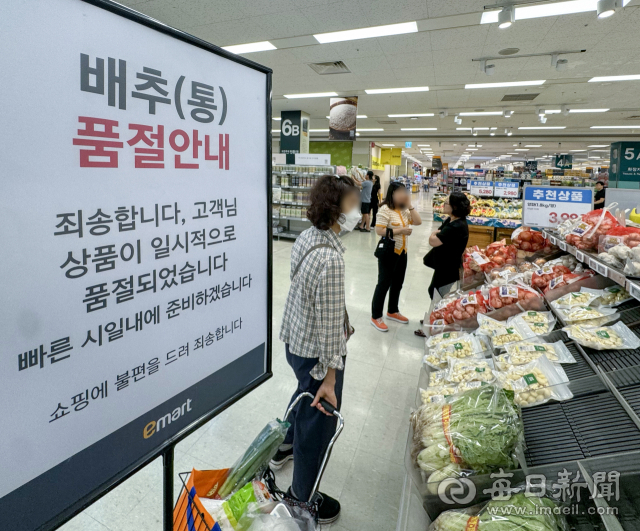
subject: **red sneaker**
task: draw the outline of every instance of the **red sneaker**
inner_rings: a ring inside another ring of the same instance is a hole
[[[382,332],[388,332],[388,328],[387,326],[384,322],[382,318],[378,318],[378,319],[371,318],[371,324],[378,330]]]
[[[403,324],[408,324],[410,320],[398,312],[397,313],[390,314],[392,313],[387,313],[387,318],[400,323]]]

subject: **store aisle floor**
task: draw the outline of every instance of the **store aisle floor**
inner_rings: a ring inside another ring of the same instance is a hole
[[[405,325],[389,321],[389,333],[381,333],[370,325],[371,300],[377,279],[377,263],[373,252],[378,236],[357,232],[345,236],[346,288],[347,307],[356,332],[348,346],[342,413],[345,419],[345,430],[336,445],[322,483],[322,490],[339,499],[342,505],[341,518],[329,528],[336,531],[390,531],[395,530],[405,473],[404,456],[409,426],[409,413],[415,403],[416,391],[424,342],[413,334],[429,305],[427,289],[431,279],[431,270],[424,267],[422,258],[428,249],[428,236],[433,229],[430,201],[423,192],[413,195],[413,201],[424,220],[423,225],[415,228],[409,240],[408,269],[400,300],[400,311],[411,320]],[[176,473],[195,469],[212,469],[230,466],[243,452],[267,421],[282,415],[296,386],[293,374],[285,359],[284,346],[278,339],[283,309],[289,286],[290,252],[292,241],[274,241],[273,254],[273,378],[177,445],[175,463]],[[158,531],[162,529],[162,462],[157,459],[61,528],[65,531]],[[278,475],[279,485],[286,489],[291,479],[292,464],[288,463]],[[176,498],[182,485],[176,476],[174,487]]]

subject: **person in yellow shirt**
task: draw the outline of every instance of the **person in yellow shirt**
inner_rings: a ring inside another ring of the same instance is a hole
[[[422,221],[420,216],[411,203],[411,198],[404,184],[399,182],[392,182],[389,186],[385,198],[378,211],[375,229],[378,236],[385,236],[388,228],[393,232],[392,237],[395,241],[395,251],[392,255],[378,259],[378,282],[373,296],[371,324],[378,330],[382,332],[387,332],[388,328],[383,319],[383,309],[386,296],[389,291],[387,318],[403,324],[408,324],[409,320],[399,312],[398,303],[406,272],[407,260],[408,238],[412,232],[412,226],[421,225]]]

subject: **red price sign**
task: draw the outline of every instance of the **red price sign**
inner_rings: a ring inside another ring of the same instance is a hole
[[[516,189],[505,189],[503,193],[504,196],[510,196],[517,197],[518,195],[518,190]]]
[[[553,224],[558,224],[570,219],[573,220],[578,219],[579,215],[575,213],[561,213],[559,216],[557,212],[549,212],[549,222]]]
[[[493,193],[493,190],[490,188],[479,188],[479,194],[490,195],[494,194]]]

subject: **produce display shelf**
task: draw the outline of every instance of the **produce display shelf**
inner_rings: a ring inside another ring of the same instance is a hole
[[[277,185],[281,188],[289,189],[304,190],[311,190],[312,188],[313,187],[301,186],[293,186],[281,185]]]
[[[279,237],[277,238],[293,239],[297,239],[297,237],[302,233],[298,232],[294,232],[288,231],[290,232],[281,232],[273,235]]]
[[[299,206],[309,206],[310,204],[309,202],[305,202],[285,201],[279,201],[275,200],[271,202],[274,204],[286,205]]]
[[[564,364],[562,367],[571,382],[583,378],[594,376],[596,374],[593,368],[584,357],[574,342],[565,343],[567,348],[576,360],[576,364]],[[572,388],[572,392],[576,393],[576,389]]]
[[[293,221],[306,222],[310,223],[310,220],[306,219],[308,218],[290,217],[275,217],[274,215],[273,219],[276,220],[286,220]]]
[[[610,392],[602,392],[594,395],[578,397],[568,401],[558,403],[554,402],[522,410],[526,445],[525,457],[528,465],[533,466],[570,461],[631,451],[640,450],[640,430],[632,420],[617,399]]]
[[[632,349],[616,350],[598,350],[587,347],[583,347],[585,352],[595,365],[600,367],[606,372],[615,371],[640,365],[640,351]],[[630,327],[630,329],[636,336],[640,338],[640,325]]]

